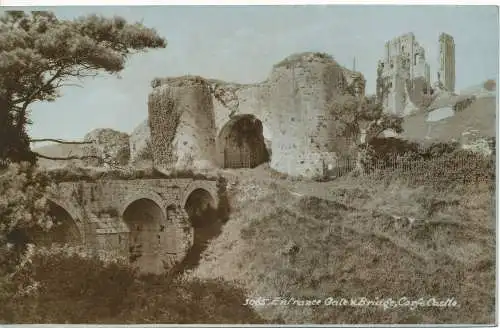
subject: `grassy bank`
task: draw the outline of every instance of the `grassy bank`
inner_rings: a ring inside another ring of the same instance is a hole
[[[460,307],[422,307],[412,310],[405,306],[386,310],[376,306],[364,307],[338,306],[256,306],[256,311],[268,320],[282,320],[287,323],[488,323],[494,322],[495,223],[493,213],[492,183],[473,179],[469,184],[443,179],[437,184],[386,177],[378,179],[345,177],[335,181],[322,183],[257,179],[250,175],[240,177],[239,183],[231,186],[233,213],[222,234],[212,242],[199,266],[189,276],[203,279],[216,276],[240,285],[250,297],[278,297],[302,299],[325,299],[329,297],[366,297],[373,300],[377,299],[406,297],[413,300],[421,298],[455,299]]]
[[[91,258],[56,255],[35,257],[28,269],[19,273],[11,284],[0,281],[0,323],[11,323],[254,323],[492,323],[494,319],[495,285],[495,229],[492,173],[475,162],[459,171],[435,162],[428,162],[414,169],[390,172],[361,177],[344,176],[334,181],[318,182],[277,177],[265,167],[249,170],[225,171],[223,180],[231,210],[230,217],[219,236],[212,239],[197,268],[172,281],[166,276],[140,276],[132,269],[120,264],[106,264]],[[398,307],[386,309],[376,306],[329,306],[322,304],[314,306],[287,305],[245,306],[246,299],[258,297],[308,300],[334,298],[398,299],[405,297],[411,300],[435,298],[439,300],[454,299],[458,307]],[[18,295],[19,286],[29,284],[34,280],[39,284],[35,292]]]

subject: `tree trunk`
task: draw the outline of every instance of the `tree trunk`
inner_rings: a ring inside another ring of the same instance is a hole
[[[26,161],[34,163],[36,159],[31,151],[28,134],[26,133],[25,126],[25,118],[18,118],[17,121],[22,123],[20,125],[13,123],[17,120],[12,113],[10,103],[4,98],[0,100],[0,161],[7,163],[8,162],[19,162]]]
[[[364,159],[366,155],[366,147],[367,149],[366,140],[366,129],[360,128],[361,132],[360,133],[358,142],[356,144],[356,158],[355,167],[353,171],[354,176],[364,176],[366,172],[365,166],[364,163]]]
[[[354,176],[364,176],[365,174],[365,169],[363,163],[363,154],[361,149],[358,149],[358,151],[355,166],[353,173],[354,173]]]

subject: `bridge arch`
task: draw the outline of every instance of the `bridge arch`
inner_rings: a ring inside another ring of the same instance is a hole
[[[163,207],[161,197],[156,197],[151,195],[144,194],[136,195],[130,200],[126,202],[121,215],[122,219],[129,229],[128,247],[129,259],[130,263],[138,267],[142,272],[149,273],[160,273],[164,270],[161,253],[165,243],[166,217],[165,209]]]
[[[183,195],[181,201],[181,207],[185,208],[189,198],[195,191],[199,189],[204,191],[209,194],[204,196],[210,195],[213,204],[212,204],[214,208],[217,208],[219,199],[216,188],[216,184],[212,181],[197,180],[199,181],[194,181],[188,185],[186,189],[184,190]]]
[[[136,201],[143,199],[148,199],[152,201],[160,208],[164,218],[166,215],[166,211],[164,207],[164,201],[162,197],[157,193],[153,191],[149,191],[145,192],[135,193],[124,202],[120,208],[119,213],[120,217],[124,218],[123,217],[123,216],[126,210],[130,205]]]
[[[213,196],[207,189],[201,188],[195,188],[189,193],[183,206],[188,215],[188,216],[193,227],[195,228],[201,225],[204,225],[204,221],[212,219],[213,214],[217,208],[216,200]]]
[[[190,185],[185,191],[181,205],[187,215],[191,231],[191,246],[183,261],[183,266],[185,270],[194,268],[199,262],[201,258],[201,254],[206,250],[209,241],[219,235],[222,230],[223,221],[219,214],[218,207],[218,196],[215,188],[215,183],[211,186],[198,182]]]
[[[78,212],[74,207],[64,203],[64,202],[48,197],[47,199],[48,211],[48,215],[52,217],[53,225],[48,232],[40,229],[35,229],[32,239],[34,243],[43,246],[50,246],[55,243],[61,245],[65,244],[76,245],[83,244],[85,235],[84,230],[83,223]]]

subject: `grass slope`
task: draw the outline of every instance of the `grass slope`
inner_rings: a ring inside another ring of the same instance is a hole
[[[448,141],[453,138],[460,140],[462,132],[469,128],[479,130],[481,134],[487,137],[494,137],[496,134],[496,107],[497,101],[495,97],[486,97],[484,98],[479,98],[467,108],[462,111],[458,112],[453,116],[436,122],[426,122],[427,114],[422,112],[412,116],[406,117],[403,125],[404,131],[402,135],[405,139],[421,141],[425,141],[427,137],[436,141]]]
[[[218,277],[245,289],[250,297],[293,297],[297,299],[324,299],[328,297],[366,297],[370,299],[407,297],[413,300],[434,297],[441,299],[455,298],[460,306],[447,308],[421,307],[414,310],[403,307],[385,310],[378,307],[286,306],[257,306],[255,310],[266,319],[298,324],[309,323],[488,323],[494,322],[495,225],[492,207],[491,185],[481,184],[438,191],[425,186],[411,187],[396,181],[385,183],[362,179],[345,178],[327,183],[274,181],[267,176],[257,180],[254,174],[235,179],[231,185],[233,213],[220,236],[211,242],[198,267],[187,276],[205,279]]]

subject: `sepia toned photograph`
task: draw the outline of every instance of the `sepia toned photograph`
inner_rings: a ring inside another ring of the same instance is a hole
[[[496,144],[499,54],[499,9],[492,5],[209,5],[0,7],[0,324],[258,324],[263,325],[443,324],[496,325]]]

